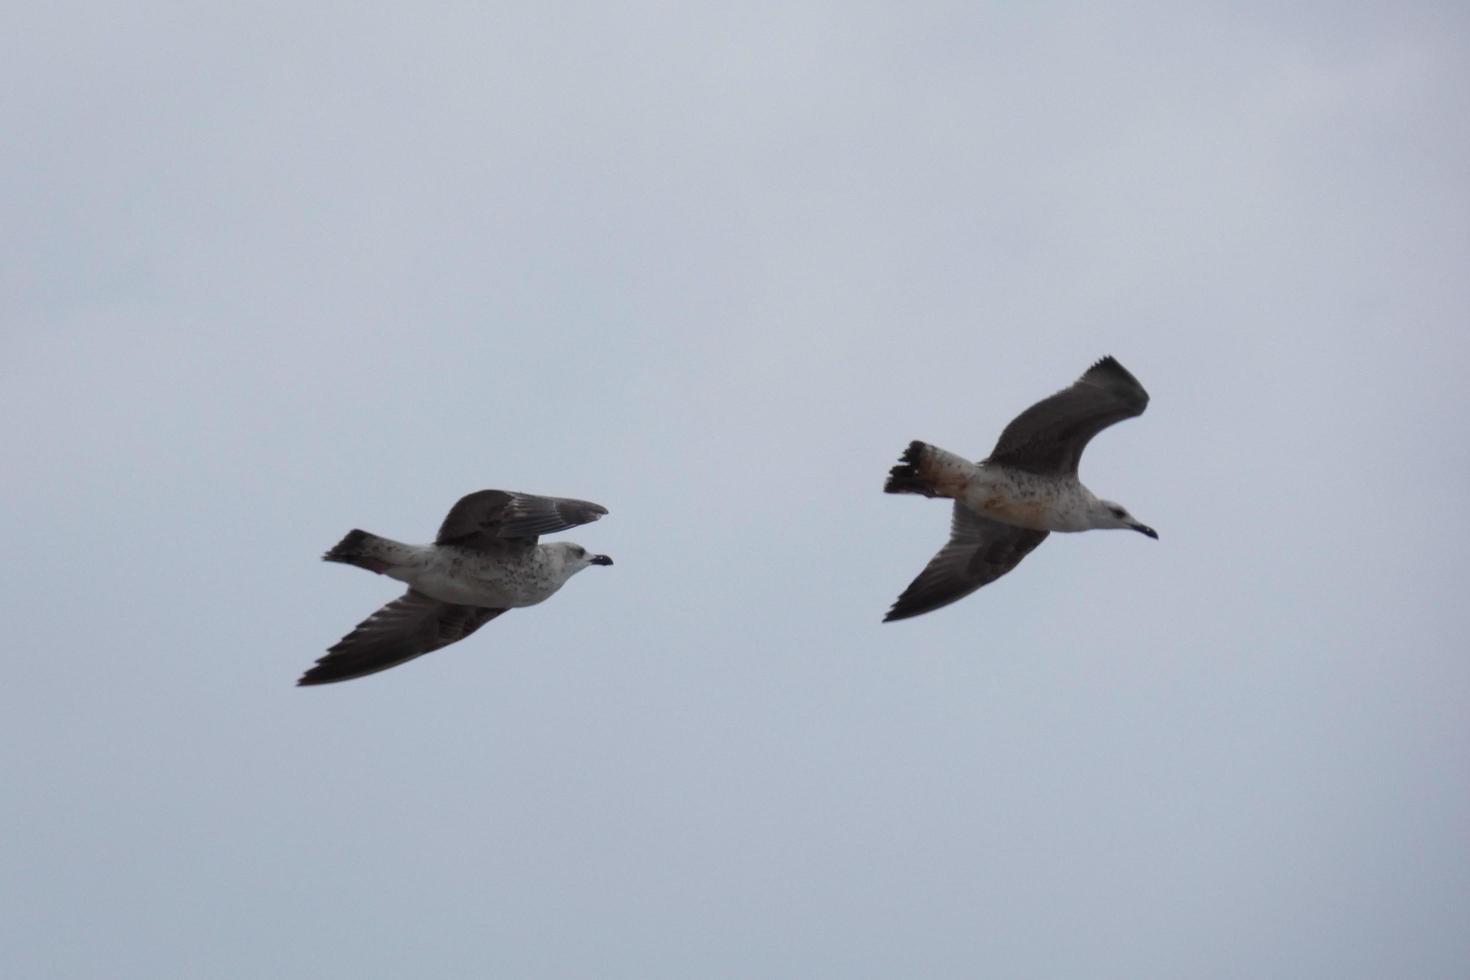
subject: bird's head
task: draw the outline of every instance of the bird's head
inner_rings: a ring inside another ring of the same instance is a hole
[[[613,565],[613,560],[607,555],[590,553],[582,546],[569,542],[558,542],[546,546],[548,550],[560,557],[564,568],[569,576],[591,565]]]
[[[1115,502],[1104,500],[1097,500],[1092,510],[1092,526],[1096,529],[1130,529],[1157,540],[1159,535],[1150,527],[1137,520],[1123,507]]]

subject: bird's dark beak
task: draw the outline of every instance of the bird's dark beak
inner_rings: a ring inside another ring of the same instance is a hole
[[[609,566],[614,564],[613,560],[607,555],[600,554],[593,556],[590,560],[590,564]]]
[[[1140,524],[1133,524],[1131,528],[1153,539],[1158,540],[1158,533],[1150,527]]]

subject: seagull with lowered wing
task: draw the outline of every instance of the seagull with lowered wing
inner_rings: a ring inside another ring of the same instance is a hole
[[[508,609],[538,604],[553,595],[576,573],[592,565],[612,565],[612,559],[569,542],[538,543],[538,537],[598,520],[608,510],[588,501],[485,489],[461,498],[449,512],[432,545],[406,544],[356,529],[323,556],[324,560],[349,564],[402,581],[410,587],[403,596],[380,608],[330,649],[297,682],[304,686],[338,682],[382,671],[463,639]]]
[[[1139,382],[1110,355],[1096,362],[1077,382],[1028,408],[1006,426],[990,456],[978,464],[927,443],[913,441],[890,472],[884,491],[954,499],[951,538],[899,597],[885,617],[885,622],[916,616],[955,602],[1009,572],[1053,531],[1074,532],[1095,529],[1131,529],[1156,540],[1159,535],[1118,504],[1096,497],[1077,477],[1080,458],[1090,439],[1109,425],[1142,414],[1150,398]]]

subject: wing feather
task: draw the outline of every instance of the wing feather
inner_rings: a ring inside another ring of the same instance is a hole
[[[297,682],[303,686],[331,683],[355,678],[387,669],[461,640],[506,610],[446,603],[411,589],[401,597],[380,608],[329,649]]]
[[[494,549],[513,541],[534,544],[538,535],[554,533],[594,521],[607,513],[606,507],[587,501],[496,490],[482,490],[461,498],[450,511],[440,529],[435,543]]]
[[[1010,571],[1048,536],[1048,532],[1025,529],[979,516],[959,502],[954,507],[950,540],[934,557],[898,598],[884,618],[885,622],[903,619],[929,612],[959,600]]]
[[[1082,453],[1091,438],[1107,427],[1125,419],[1143,414],[1150,397],[1137,380],[1112,357],[1108,356],[1098,361],[1073,385],[1034,404],[1006,426],[986,462],[1003,465],[1041,474],[1076,473]]]

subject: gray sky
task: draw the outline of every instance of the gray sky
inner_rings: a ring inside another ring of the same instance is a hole
[[[174,4],[13,4],[0,19],[0,262],[9,652],[0,735],[0,973],[18,977],[1462,978],[1470,974],[1470,692],[1465,371],[1470,310],[1470,18],[1462,4],[704,4],[546,5]],[[914,437],[980,458],[1012,415],[1112,352],[1153,394],[1150,411],[1095,441],[1082,476],[1162,534],[1055,535],[1011,575],[955,606],[897,625],[879,617],[947,536],[947,505],[880,493],[884,472]],[[464,643],[376,677],[318,690],[291,686],[304,667],[398,587],[317,557],[351,527],[426,541],[457,496],[486,486],[586,497],[612,514],[566,537],[615,556],[542,606],[502,617]]]

